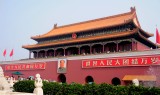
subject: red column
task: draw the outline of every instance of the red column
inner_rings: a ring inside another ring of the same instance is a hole
[[[54,50],[53,48],[53,52],[51,52],[50,56],[53,57],[54,57]]]
[[[45,57],[47,57],[47,51],[45,49]]]
[[[92,45],[90,45],[90,54],[92,54]]]
[[[116,44],[116,51],[117,53],[119,48],[118,45],[118,41]]]
[[[131,47],[131,51],[135,50],[134,49],[134,46],[133,39],[132,40]]]
[[[38,54],[38,50],[37,53],[37,57],[36,55],[37,59],[39,57]]]
[[[54,58],[56,55],[56,49],[54,49]]]
[[[80,47],[77,48],[79,49],[78,53],[80,56]]]
[[[64,57],[65,55],[65,47],[64,49]]]
[[[104,43],[103,46],[103,51],[102,51],[104,54]]]
[[[136,46],[135,50],[137,50],[137,40],[135,43]]]

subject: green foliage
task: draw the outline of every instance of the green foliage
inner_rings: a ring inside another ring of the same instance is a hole
[[[84,95],[82,94],[83,88],[84,87],[80,84],[75,84],[77,83],[72,84],[68,84],[64,83],[63,85],[62,83],[61,90],[60,88],[56,95]]]
[[[98,85],[94,83],[90,84],[88,84],[84,85],[83,90],[83,91],[82,95],[99,95],[98,92],[99,85]]]
[[[47,82],[43,81],[43,86],[42,88],[44,92],[44,95],[160,95],[160,88],[156,87],[148,87],[138,86],[138,87],[133,85],[125,86],[120,86],[122,85],[115,86],[108,84],[104,83],[100,84],[91,83],[93,84],[87,84],[83,85],[75,83],[71,84],[65,84],[67,83],[62,84],[54,82]],[[20,81],[14,84],[14,90],[18,92],[27,92],[32,93],[34,89],[34,81],[28,80],[26,81]]]
[[[15,83],[13,87],[14,91],[19,92],[25,92],[32,93],[35,87],[34,85],[34,81],[29,80],[25,80],[23,81],[19,81]]]
[[[62,87],[63,86],[58,83],[54,82],[49,82],[43,81],[43,87],[42,88],[45,95],[56,95],[56,94]]]

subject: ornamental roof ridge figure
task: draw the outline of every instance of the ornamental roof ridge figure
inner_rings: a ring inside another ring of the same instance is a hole
[[[35,88],[33,93],[35,93],[37,95],[43,95],[43,91],[42,87],[43,85],[41,77],[40,79],[40,74],[36,74],[36,78],[34,84],[36,88]]]

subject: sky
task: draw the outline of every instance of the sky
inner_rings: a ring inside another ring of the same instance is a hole
[[[156,28],[160,29],[160,0],[0,0],[0,55],[0,61],[8,61],[24,59],[29,58],[29,51],[25,49],[22,48],[22,45],[36,44],[36,41],[33,40],[29,37],[39,35],[49,32],[53,27],[56,22],[58,26],[60,26],[90,20],[105,17],[119,14],[123,13],[128,12],[130,11],[130,7],[135,7],[137,13],[138,19],[143,30],[153,34],[155,35],[148,40],[150,40],[155,43]],[[10,53],[12,49],[14,49],[14,53],[12,57],[9,56]],[[6,48],[6,57],[3,56],[3,53]]]

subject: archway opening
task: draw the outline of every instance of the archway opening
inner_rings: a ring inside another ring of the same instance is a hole
[[[56,56],[64,56],[65,54],[64,53],[64,49],[62,48],[60,48],[56,50]]]
[[[51,49],[47,51],[47,57],[54,57],[54,51],[55,50]]]
[[[82,46],[80,49],[80,54],[85,55],[90,54],[90,46],[84,45],[86,46]]]
[[[112,84],[115,85],[121,85],[121,82],[119,78],[116,77],[112,79]]]
[[[108,52],[116,52],[116,48],[117,48],[116,44],[112,42],[113,43],[109,43],[108,42],[107,47],[104,47],[108,49]]]
[[[131,51],[132,49],[132,42],[128,41],[124,41],[120,43],[119,44],[119,50],[117,51]]]
[[[103,51],[103,45],[99,44],[96,44],[92,46],[92,53],[94,54],[98,53],[102,53]]]
[[[66,49],[66,54],[67,56],[74,55],[78,55],[79,51],[77,47],[70,47]]]
[[[93,83],[94,81],[93,77],[91,76],[87,76],[85,80],[87,84],[88,83]]]
[[[64,74],[60,74],[58,77],[58,82],[66,83],[66,76]]]
[[[38,53],[38,58],[44,58],[45,56],[45,51],[43,50]]]

